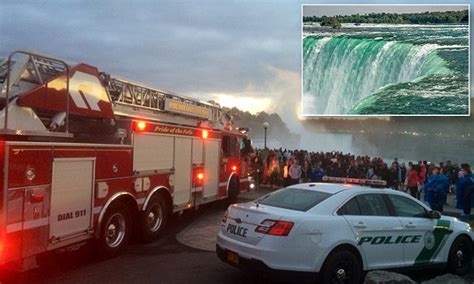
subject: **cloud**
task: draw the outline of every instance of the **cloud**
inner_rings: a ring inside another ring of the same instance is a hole
[[[267,66],[267,70],[271,75],[271,79],[265,85],[266,93],[275,97],[275,104],[273,104],[270,110],[276,112],[283,114],[286,113],[291,113],[293,118],[297,118],[296,112],[299,112],[300,98],[300,92],[301,88],[300,81],[300,73],[298,72],[282,69],[269,65],[271,66]]]
[[[283,120],[287,123],[290,128],[296,129],[300,129],[299,121],[300,105],[300,77],[299,72],[296,72],[278,68],[272,65],[264,66],[265,72],[265,76],[269,79],[259,84],[249,84],[238,92],[225,92],[225,90],[216,93],[212,92],[186,93],[187,96],[209,100],[213,100],[224,106],[229,107],[235,106],[245,111],[256,113],[262,111],[279,113]]]
[[[253,114],[260,112],[265,111],[269,109],[272,103],[272,98],[266,97],[259,97],[246,94],[238,94],[212,93],[210,94],[202,94],[198,96],[203,97],[208,97],[220,104],[222,106],[231,108],[236,107],[243,111],[247,111]]]
[[[179,93],[195,91],[210,92],[224,89],[229,92],[237,92],[249,84],[258,85],[268,79],[264,65],[271,64],[281,69],[299,70],[299,6],[279,3],[254,3],[238,1],[224,2],[207,0],[198,2],[182,1],[143,1],[139,2],[107,1],[32,1],[28,2],[10,1],[2,2],[0,25],[2,36],[0,52],[6,54],[16,49],[32,49],[48,53],[74,61],[92,64],[105,71]]]

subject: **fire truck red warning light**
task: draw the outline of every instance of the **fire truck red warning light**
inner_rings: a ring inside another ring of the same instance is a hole
[[[146,122],[142,121],[137,121],[136,125],[137,129],[137,130],[142,131],[144,131],[146,128]]]
[[[204,173],[202,172],[198,172],[196,176],[199,181],[202,181],[204,178]]]
[[[203,139],[207,139],[209,134],[208,131],[209,130],[203,129],[201,134]]]

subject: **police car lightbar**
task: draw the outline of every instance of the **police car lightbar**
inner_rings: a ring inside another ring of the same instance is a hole
[[[342,183],[351,184],[363,185],[378,186],[385,186],[387,185],[386,181],[382,180],[374,180],[364,179],[350,178],[334,177],[324,176],[322,179],[323,181],[328,182]]]

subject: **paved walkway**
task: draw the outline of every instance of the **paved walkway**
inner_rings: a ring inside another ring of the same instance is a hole
[[[207,251],[215,251],[217,233],[225,210],[211,209],[211,211],[191,224],[179,233],[176,237],[179,242],[190,247]],[[259,197],[271,191],[269,188],[262,188],[257,192],[253,190],[239,194],[238,202],[245,202],[257,199]]]

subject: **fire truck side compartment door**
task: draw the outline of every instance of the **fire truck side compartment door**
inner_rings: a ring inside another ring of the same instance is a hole
[[[134,171],[163,170],[169,170],[173,168],[174,138],[175,137],[152,134],[134,134],[134,144],[133,167]]]
[[[219,162],[220,144],[220,140],[208,140],[204,142],[205,146],[205,162],[204,160],[205,167],[204,190],[204,197],[207,198],[218,195],[217,194],[219,182],[219,169],[220,165]]]
[[[192,163],[197,164],[201,164],[203,161],[203,143],[202,139],[199,139],[193,138],[193,143],[192,141],[193,146],[192,153],[193,158]]]
[[[191,187],[192,173],[191,152],[192,146],[190,138],[185,138],[175,137],[175,178],[174,193],[173,200],[174,204],[179,205],[186,203],[190,201]]]
[[[95,158],[61,158],[53,160],[53,168],[51,202],[50,229],[50,241],[55,242],[59,241],[63,238],[72,237],[76,235],[82,235],[92,228],[92,216],[91,216],[93,196],[94,175],[95,167]]]

